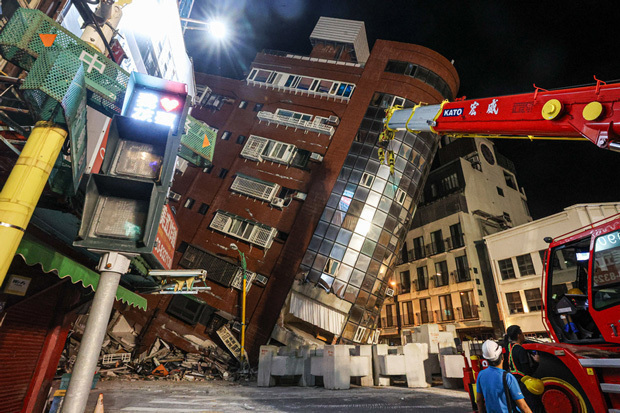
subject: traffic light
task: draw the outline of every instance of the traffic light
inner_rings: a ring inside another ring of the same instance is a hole
[[[132,74],[123,109],[123,115],[116,115],[112,120],[100,173],[91,175],[86,186],[86,196],[81,225],[75,245],[98,251],[111,251],[142,254],[153,267],[165,266],[154,254],[158,228],[174,172],[175,163],[186,114],[188,98],[185,85],[144,75]]]

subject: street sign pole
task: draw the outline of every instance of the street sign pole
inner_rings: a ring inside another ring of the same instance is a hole
[[[62,413],[83,413],[85,409],[106,331],[121,276],[128,271],[131,258],[120,253],[112,252],[106,252],[101,258],[98,266],[101,276],[97,287],[76,361],[63,405]]]

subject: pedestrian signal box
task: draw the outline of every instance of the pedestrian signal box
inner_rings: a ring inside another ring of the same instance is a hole
[[[106,150],[99,174],[91,175],[87,183],[85,202],[80,229],[74,245],[98,251],[112,251],[142,254],[154,267],[162,267],[161,262],[154,256],[158,228],[173,176],[177,154],[187,112],[188,100],[186,85],[139,74],[132,73],[121,115],[114,116],[111,123]]]

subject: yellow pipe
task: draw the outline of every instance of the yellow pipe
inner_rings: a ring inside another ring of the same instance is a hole
[[[0,286],[1,286],[28,224],[63,145],[67,135],[67,131],[60,127],[49,122],[37,122],[26,143],[0,194],[0,238],[1,242],[0,253]]]
[[[245,268],[243,269],[242,304],[242,324],[241,329],[242,327],[241,334],[241,365],[243,369],[243,363],[245,359],[245,346],[244,348],[245,343],[246,311],[246,297],[247,275]]]

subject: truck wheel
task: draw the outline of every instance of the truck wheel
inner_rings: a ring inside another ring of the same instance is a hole
[[[540,364],[534,375],[542,380],[544,384],[544,392],[542,395],[542,402],[547,413],[586,413],[592,410],[589,402],[581,386],[566,365],[564,364],[554,356],[548,353],[539,352],[541,360]]]
[[[545,389],[542,395],[542,401],[547,413],[586,413],[588,410],[583,396],[579,390],[566,381],[556,377],[545,377],[541,379],[543,380]]]

